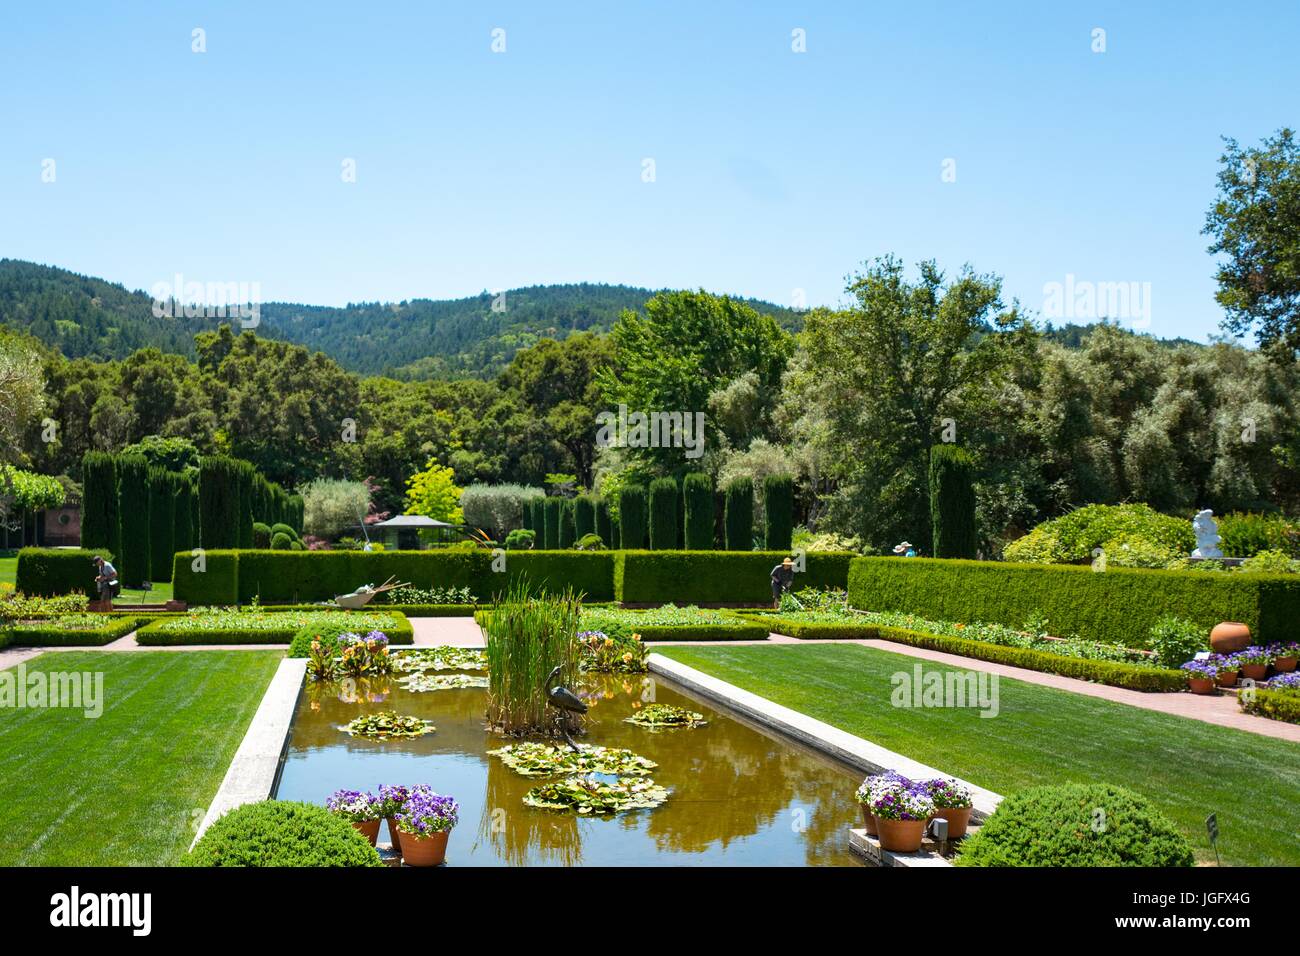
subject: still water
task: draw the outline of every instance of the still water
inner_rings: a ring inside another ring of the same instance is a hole
[[[379,784],[430,784],[437,792],[454,796],[461,805],[460,821],[447,848],[449,865],[728,865],[737,866],[860,865],[847,848],[848,828],[858,820],[853,794],[859,781],[846,770],[805,749],[766,734],[689,697],[652,675],[584,675],[581,691],[591,708],[582,742],[629,749],[660,764],[651,777],[671,792],[665,804],[601,819],[529,808],[521,802],[526,791],[544,781],[519,775],[485,752],[510,741],[484,729],[486,690],[475,688],[414,693],[385,678],[360,682],[353,692],[338,685],[307,685],[300,700],[277,798],[322,803],[337,788],[377,791]],[[416,739],[385,741],[354,738],[337,729],[361,713],[391,710],[432,720],[438,731]],[[695,729],[648,730],[622,721],[653,694],[653,700],[703,712],[709,724]]]

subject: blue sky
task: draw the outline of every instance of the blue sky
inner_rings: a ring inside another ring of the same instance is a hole
[[[811,306],[841,301],[845,276],[866,259],[887,253],[1001,274],[1007,295],[1041,311],[1046,282],[1150,282],[1150,332],[1204,339],[1218,330],[1212,261],[1201,233],[1224,134],[1249,144],[1298,119],[1300,4],[1263,2],[1239,9],[1205,3],[835,3],[257,3],[223,2],[35,5],[6,15],[0,46],[0,255],[53,264],[145,289],[180,272],[189,280],[260,282],[263,299],[327,303],[468,295],[486,289],[582,280],[730,291],[788,304],[800,288]],[[206,30],[207,53],[191,52],[193,28]],[[506,52],[492,53],[492,29],[505,29]],[[793,29],[806,30],[806,53],[791,51]],[[356,160],[356,183],[342,182],[343,160]],[[1096,27],[1106,30],[1106,52],[1091,52]],[[43,160],[55,159],[55,182],[42,182]],[[956,160],[956,182],[943,182],[944,160]],[[655,182],[643,182],[644,159],[654,159]]]

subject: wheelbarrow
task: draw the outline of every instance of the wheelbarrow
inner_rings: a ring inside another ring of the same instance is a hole
[[[344,609],[359,610],[365,608],[376,595],[398,588],[409,586],[409,582],[403,583],[394,583],[394,577],[390,576],[384,583],[377,587],[372,584],[363,585],[348,594],[336,595],[334,599],[337,606]]]

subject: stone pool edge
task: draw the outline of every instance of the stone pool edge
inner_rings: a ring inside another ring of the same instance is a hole
[[[972,821],[980,822],[993,812],[1002,799],[1000,795],[825,723],[659,654],[651,654],[648,659],[649,672],[664,676],[694,693],[734,711],[761,725],[794,739],[804,745],[866,774],[879,773],[889,768],[912,779],[946,777],[958,780],[971,790],[973,799]]]
[[[287,747],[294,716],[305,678],[307,661],[302,658],[284,658],[280,663],[266,691],[191,844],[191,850],[210,825],[226,813],[241,805],[268,799],[273,793]]]

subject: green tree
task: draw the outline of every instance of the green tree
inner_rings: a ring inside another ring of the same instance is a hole
[[[622,486],[618,494],[620,537],[620,547],[625,550],[639,550],[644,548],[646,543],[647,491],[644,485],[631,484]]]
[[[81,539],[83,547],[90,549],[107,549],[115,558],[121,554],[121,520],[119,508],[118,483],[115,457],[109,453],[92,451],[85,454],[82,465],[81,480],[83,490]]]
[[[411,476],[407,483],[407,513],[425,515],[436,520],[458,525],[463,522],[463,514],[458,504],[462,489],[456,486],[452,469],[431,459],[424,470]]]
[[[151,514],[149,465],[142,455],[122,455],[117,457],[116,468],[118,482],[121,552],[119,559],[115,564],[123,586],[138,587],[151,579]]]
[[[650,548],[654,550],[672,550],[679,548],[677,511],[678,505],[678,491],[676,482],[670,478],[657,478],[651,482],[649,489],[649,526]]]
[[[692,472],[686,475],[683,481],[684,528],[684,548],[691,550],[711,550],[714,546],[714,496],[712,480],[707,473]]]
[[[770,551],[789,551],[792,545],[793,519],[793,481],[788,475],[772,474],[765,478],[763,486],[764,510],[764,547]]]
[[[150,512],[149,518],[150,538],[150,573],[152,582],[171,582],[173,557],[175,551],[174,507],[175,489],[174,480],[179,476],[156,467],[151,467],[148,473]]]
[[[949,444],[937,444],[931,450],[929,482],[931,517],[933,532],[933,557],[975,559],[977,550],[976,521],[976,504],[973,463],[970,456],[961,449]]]
[[[724,487],[724,525],[726,550],[735,551],[749,551],[753,549],[753,480],[747,476],[730,480]]]

